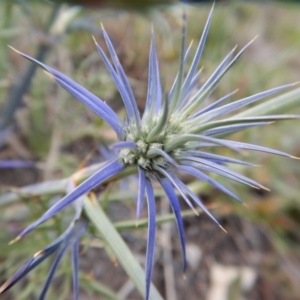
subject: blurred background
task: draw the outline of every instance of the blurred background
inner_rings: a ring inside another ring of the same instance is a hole
[[[168,90],[176,73],[180,46],[182,7],[173,1],[153,1],[156,5],[149,1],[73,1],[1,0],[0,8],[0,161],[20,160],[34,163],[35,168],[0,168],[0,285],[30,256],[48,243],[65,228],[66,221],[57,217],[17,244],[7,246],[8,242],[25,226],[41,215],[53,197],[32,197],[22,194],[17,202],[1,201],[1,195],[24,185],[63,178],[72,175],[83,161],[90,163],[105,159],[107,155],[107,147],[116,137],[104,122],[54,83],[40,70],[6,46],[10,45],[56,68],[93,92],[124,116],[124,112],[119,95],[97,52],[91,36],[103,45],[100,23],[104,25],[111,38],[137,98],[139,108],[143,110],[147,88],[148,54],[152,23],[155,30],[163,87]],[[245,153],[248,161],[260,166],[252,168],[234,167],[239,171],[269,187],[271,192],[259,191],[225,181],[244,200],[248,207],[238,205],[218,191],[207,186],[199,189],[200,195],[228,232],[224,233],[204,215],[186,217],[184,221],[187,242],[188,268],[186,279],[182,279],[180,246],[174,222],[159,225],[153,281],[166,300],[196,299],[213,300],[253,300],[300,299],[300,240],[299,161],[258,153]],[[224,79],[212,97],[216,99],[238,88],[234,100],[277,86],[300,80],[300,5],[295,1],[225,1],[216,1],[216,7],[202,61],[204,68],[203,79],[207,78],[225,55],[236,45],[240,48],[254,37],[260,35]],[[81,299],[142,299],[101,240],[85,239],[82,243],[81,268]],[[258,129],[252,129],[230,136],[235,140],[262,145],[300,156],[299,121],[286,121]],[[101,201],[111,219],[115,222],[134,220],[135,208],[136,182],[128,180],[108,187]],[[49,260],[32,272],[0,299],[36,299],[50,263]],[[198,44],[212,1],[189,1],[195,3],[187,5],[188,25],[188,42],[193,40]],[[69,260],[64,260],[48,299],[72,299]],[[146,242],[146,228],[125,229],[120,226],[123,237],[140,262],[144,262]],[[157,197],[159,214],[164,215],[170,212],[165,200]],[[300,113],[300,108],[289,113]],[[193,178],[184,178],[188,183]],[[83,6],[72,6],[76,2]]]

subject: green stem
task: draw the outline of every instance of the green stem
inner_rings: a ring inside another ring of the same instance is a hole
[[[94,225],[108,245],[113,250],[116,257],[129,277],[133,282],[140,293],[144,296],[145,290],[145,274],[143,270],[139,264],[136,260],[134,256],[121,237],[110,220],[109,219],[96,200],[97,199],[89,199],[86,195],[84,198],[84,207],[89,219]],[[153,285],[151,285],[150,294],[149,299],[154,300],[164,300],[159,293]]]
[[[113,224],[116,229],[120,231],[123,230],[127,230],[138,229],[147,228],[148,224],[148,219],[146,218],[141,218],[143,219],[135,220],[128,220],[124,221],[116,222]],[[171,214],[164,214],[166,215],[156,217],[156,223],[157,225],[165,223],[171,221],[175,220],[175,217],[173,213],[169,213]],[[195,212],[196,211],[188,209],[190,210],[185,210],[181,211],[181,217],[183,218],[191,216],[195,216]],[[200,208],[196,209],[196,210],[199,214],[203,212]]]

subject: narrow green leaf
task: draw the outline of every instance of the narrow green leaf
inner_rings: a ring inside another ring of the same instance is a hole
[[[143,270],[119,234],[114,227],[114,226],[100,206],[97,201],[94,201],[85,196],[84,199],[84,207],[87,214],[89,218],[101,235],[108,245],[110,246],[119,262],[122,266],[129,277],[132,280],[139,292],[143,295],[145,294],[145,274]],[[154,286],[152,284],[149,299],[156,300],[164,300]]]

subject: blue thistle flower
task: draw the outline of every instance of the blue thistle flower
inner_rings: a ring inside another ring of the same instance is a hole
[[[237,151],[245,149],[270,153],[287,157],[293,157],[283,152],[264,147],[220,138],[225,134],[253,127],[266,125],[273,121],[300,118],[296,115],[277,115],[242,117],[235,117],[232,113],[243,107],[290,88],[293,84],[283,85],[230,103],[224,104],[235,92],[229,94],[209,105],[202,107],[206,100],[214,91],[223,77],[253,41],[249,42],[236,55],[233,48],[203,85],[199,86],[199,79],[201,71],[197,71],[211,22],[213,11],[212,7],[209,15],[191,65],[185,76],[186,62],[190,54],[191,46],[186,48],[186,25],[183,26],[182,33],[183,37],[179,62],[179,69],[171,89],[166,97],[163,96],[160,80],[160,71],[157,57],[154,31],[152,35],[149,58],[148,92],[144,114],[140,115],[131,87],[107,33],[103,27],[103,34],[111,59],[109,59],[99,44],[95,41],[96,47],[119,91],[127,111],[127,119],[123,123],[111,108],[103,101],[80,85],[58,71],[17,50],[21,55],[39,65],[58,83],[76,98],[107,122],[115,131],[119,139],[112,147],[120,150],[116,158],[107,162],[105,166],[99,170],[54,205],[37,220],[20,233],[16,240],[21,239],[39,225],[59,212],[78,198],[110,178],[128,168],[132,168],[137,172],[139,179],[136,216],[140,217],[145,194],[147,199],[149,224],[146,260],[146,287],[145,298],[149,299],[149,290],[152,273],[156,230],[155,222],[156,216],[155,200],[152,182],[158,181],[168,197],[176,218],[183,256],[183,268],[185,273],[186,265],[185,237],[176,189],[189,206],[194,210],[194,204],[199,207],[217,224],[221,226],[212,214],[206,208],[199,197],[192,192],[177,176],[176,172],[184,172],[211,184],[237,201],[242,202],[238,196],[205,173],[205,171],[214,173],[243,184],[260,189],[266,188],[259,183],[228,168],[226,164],[237,164],[249,166],[252,164],[240,160],[210,153],[205,150],[211,147],[224,147]]]

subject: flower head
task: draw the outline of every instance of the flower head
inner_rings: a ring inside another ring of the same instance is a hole
[[[119,91],[124,103],[128,118],[122,123],[114,111],[103,101],[69,78],[56,70],[22,53],[24,57],[38,64],[48,72],[53,79],[80,101],[91,109],[109,124],[115,131],[119,139],[112,147],[119,150],[117,157],[109,162],[102,168],[68,194],[20,234],[19,238],[23,237],[40,224],[50,218],[85,193],[127,168],[133,168],[139,175],[139,184],[137,200],[137,217],[139,217],[143,206],[144,194],[147,198],[149,223],[146,268],[146,300],[149,296],[149,290],[152,272],[155,243],[155,220],[156,216],[155,199],[152,185],[152,181],[158,181],[164,190],[169,199],[177,221],[183,255],[183,268],[186,269],[185,246],[185,238],[176,189],[190,207],[199,206],[218,224],[218,222],[206,208],[199,197],[190,190],[177,176],[177,172],[184,172],[210,184],[241,203],[239,197],[204,172],[212,172],[243,184],[260,189],[264,188],[261,184],[228,168],[227,164],[252,165],[244,161],[210,153],[206,150],[211,147],[224,147],[237,151],[244,149],[259,151],[290,157],[286,153],[264,147],[219,138],[225,134],[257,126],[267,125],[272,121],[299,118],[295,115],[277,115],[245,117],[235,117],[232,113],[245,106],[287,89],[294,84],[289,84],[271,89],[230,103],[224,104],[235,92],[229,94],[209,105],[204,105],[205,101],[213,92],[223,77],[252,42],[249,43],[236,54],[233,48],[203,85],[199,85],[199,78],[202,72],[198,68],[210,25],[213,11],[212,7],[189,70],[185,73],[186,62],[191,52],[191,46],[186,48],[186,26],[183,26],[183,35],[179,68],[172,87],[165,98],[161,86],[159,65],[157,57],[154,32],[152,32],[149,60],[148,91],[144,115],[140,115],[132,90],[107,33],[103,27],[103,34],[111,59],[107,57],[104,51],[95,40],[96,47]]]

